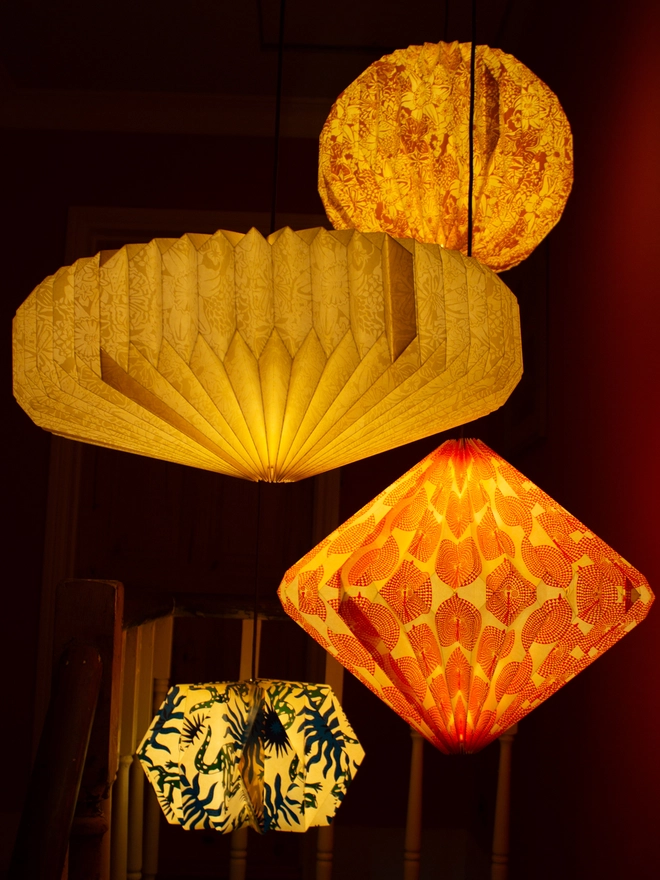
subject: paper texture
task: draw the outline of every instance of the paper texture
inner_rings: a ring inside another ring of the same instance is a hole
[[[34,290],[14,318],[14,394],[36,424],[62,436],[254,480],[289,481],[307,477],[480,417],[503,405],[523,372],[517,300],[495,273],[455,251],[375,234],[317,229],[294,232],[287,227],[265,239],[254,229],[245,235],[226,232],[155,240],[145,245],[129,245],[104,259],[99,254],[61,269]]]
[[[447,753],[478,751],[545,700],[643,620],[654,598],[645,577],[535,485],[478,440],[449,440],[332,533],[287,572],[278,592],[286,612],[342,664],[439,749]]]
[[[329,685],[263,680],[173,686],[138,749],[138,756],[168,821],[188,829],[212,829],[227,833],[246,825],[261,833],[271,830],[304,832],[313,825],[328,825],[334,816],[365,754]]]
[[[396,51],[371,65],[338,97],[322,130],[319,159],[319,190],[329,218],[336,229],[355,228],[363,232],[380,231],[467,252],[467,220],[469,176],[470,64],[471,45],[455,43],[414,46]],[[573,184],[572,138],[569,124],[555,94],[520,61],[496,48],[476,47],[473,217],[473,255],[497,272],[512,267],[528,256],[559,219]]]

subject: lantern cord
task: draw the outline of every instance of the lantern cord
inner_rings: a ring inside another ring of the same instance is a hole
[[[449,26],[450,0],[445,0],[444,15],[443,41],[446,43],[448,34]]]
[[[467,255],[472,257],[473,239],[473,202],[474,180],[474,130],[475,108],[475,83],[476,61],[476,8],[477,4],[476,0],[472,0],[472,24],[470,70],[470,98],[469,121],[469,172],[468,195],[468,218],[467,241]]]
[[[286,0],[280,0],[280,12],[277,69],[276,103],[275,112],[274,150],[273,161],[273,173],[271,203],[270,228],[271,235],[275,230],[279,163],[280,131],[282,88],[284,44],[284,29],[286,5]]]
[[[253,622],[251,663],[251,681],[256,680],[257,666],[258,621],[259,585],[259,564],[261,504],[262,483],[258,480],[257,487],[256,548],[255,562],[254,585]]]
[[[276,96],[273,165],[273,171],[271,197],[270,230],[271,235],[275,230],[278,180],[281,112],[284,45],[284,29],[286,6],[286,0],[280,0],[280,12],[278,46]],[[261,492],[261,481],[259,481],[257,491],[257,512],[254,585],[253,624],[251,667],[251,680],[256,681],[257,667],[258,619],[259,589],[259,563]]]

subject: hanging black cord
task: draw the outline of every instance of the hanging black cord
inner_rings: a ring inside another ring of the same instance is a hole
[[[470,68],[470,100],[469,123],[469,172],[468,195],[468,218],[467,241],[467,255],[472,256],[473,240],[473,201],[474,179],[474,128],[475,106],[475,82],[476,60],[476,10],[477,2],[473,0],[472,5],[472,34]]]
[[[279,164],[280,131],[281,111],[282,83],[284,44],[284,29],[286,5],[286,0],[280,0],[280,13],[277,70],[275,121],[272,192],[271,201],[270,233],[275,232],[277,196]]]
[[[286,0],[280,0],[280,14],[279,29],[276,96],[274,142],[272,190],[271,197],[270,233],[275,231],[279,161],[280,132],[284,43],[284,28],[286,4]],[[261,500],[262,492],[260,480],[257,487],[257,503],[254,590],[251,670],[251,680],[255,681],[257,673],[258,617],[259,605],[259,581]]]
[[[252,639],[251,674],[251,681],[256,680],[257,674],[257,655],[258,633],[258,615],[259,593],[259,557],[260,541],[261,481],[258,481],[257,488],[256,547],[254,582],[253,626]]]
[[[467,255],[472,257],[473,233],[473,201],[474,179],[474,127],[475,107],[476,35],[476,0],[472,0],[471,42],[470,65],[470,95],[469,118],[469,168],[468,191],[467,244]],[[460,426],[460,443],[462,449],[465,442],[465,424]]]

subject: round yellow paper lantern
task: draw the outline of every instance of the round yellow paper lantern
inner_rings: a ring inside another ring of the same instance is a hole
[[[319,190],[329,218],[336,229],[355,228],[363,232],[383,231],[397,237],[416,239],[467,252],[470,94],[470,44],[442,43],[400,49],[369,66],[336,100],[320,138]],[[572,140],[569,123],[555,94],[521,62],[500,50],[478,45],[476,50],[474,140],[473,256],[496,271],[506,270],[525,259],[559,220],[570,191],[573,177]]]

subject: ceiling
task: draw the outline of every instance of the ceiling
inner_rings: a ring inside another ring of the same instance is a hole
[[[25,0],[14,4],[4,4],[0,12],[0,60],[4,90],[64,90],[210,94],[230,96],[271,96],[275,90],[279,0],[245,0],[237,3],[224,0],[112,0]],[[398,0],[335,0],[330,4],[298,0],[287,0],[285,35],[286,48],[283,91],[289,97],[332,99],[375,59],[393,49],[421,42],[470,38],[471,0],[420,0],[409,6]],[[481,0],[478,9],[478,40],[518,54],[535,6],[532,0]]]

